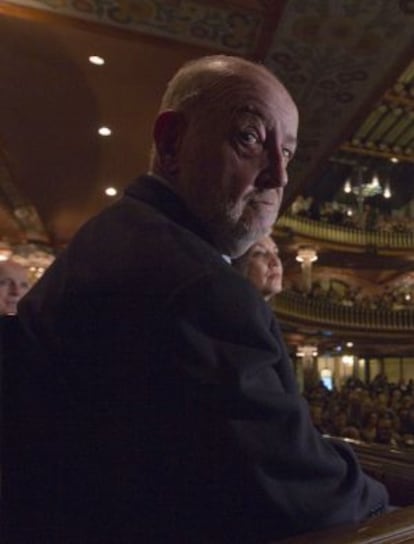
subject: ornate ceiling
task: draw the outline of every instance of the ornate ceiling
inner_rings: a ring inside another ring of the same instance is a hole
[[[407,89],[404,80],[394,85],[413,58],[413,37],[414,7],[411,1],[361,2],[346,0],[281,1],[77,0],[9,0],[0,4],[0,61],[2,68],[2,82],[0,86],[0,175],[2,236],[13,242],[34,241],[59,247],[67,243],[80,224],[108,203],[103,187],[113,185],[120,189],[146,167],[152,119],[165,83],[178,66],[187,59],[214,52],[224,52],[251,57],[263,62],[279,75],[295,97],[301,112],[300,148],[291,175],[291,182],[286,197],[286,206],[303,187],[315,183],[328,158],[340,147],[357,152],[393,152],[393,143],[405,159],[413,161],[412,72],[407,75]],[[90,54],[99,54],[107,60],[103,67],[92,66],[87,59]],[[113,129],[112,137],[98,137],[96,130],[105,123]],[[385,146],[369,132],[373,125],[384,137]],[[404,135],[402,143],[396,138],[402,131]],[[396,129],[386,132],[385,125]]]

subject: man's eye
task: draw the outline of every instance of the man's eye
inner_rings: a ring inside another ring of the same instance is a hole
[[[244,131],[240,131],[239,136],[241,141],[246,144],[251,145],[255,145],[261,143],[260,137],[259,136],[256,132],[252,131],[246,131],[248,130]]]
[[[287,159],[289,161],[291,160],[293,156],[293,152],[289,149],[287,148],[283,148],[282,151],[282,153],[285,159]]]

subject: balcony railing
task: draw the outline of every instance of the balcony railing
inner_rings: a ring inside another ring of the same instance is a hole
[[[360,306],[348,306],[331,302],[316,298],[309,298],[302,294],[286,290],[275,297],[272,304],[276,314],[282,318],[284,316],[310,322],[349,328],[361,328],[365,330],[394,332],[414,331],[414,310],[405,309],[399,310],[384,310],[364,308]]]
[[[291,229],[295,233],[315,239],[350,245],[365,246],[372,246],[397,250],[414,249],[414,232],[393,232],[377,230],[373,231],[345,227],[313,220],[303,217],[286,214],[280,217],[276,225],[276,229],[281,228]]]

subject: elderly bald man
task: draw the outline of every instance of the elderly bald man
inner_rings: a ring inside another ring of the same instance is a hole
[[[301,398],[277,323],[259,293],[227,263],[268,233],[276,219],[288,179],[287,168],[295,153],[299,112],[285,87],[265,67],[240,58],[221,55],[201,58],[183,66],[170,81],[154,124],[154,146],[148,173],[127,187],[124,197],[85,225],[18,307],[22,326],[39,343],[49,362],[35,368],[44,377],[38,381],[48,394],[37,393],[36,398],[53,399],[39,430],[46,451],[34,457],[35,497],[30,503],[31,520],[48,520],[42,542],[123,543],[261,543],[303,531],[365,518],[386,508],[387,493],[381,484],[363,475],[350,449],[324,440],[313,427],[305,401]]]

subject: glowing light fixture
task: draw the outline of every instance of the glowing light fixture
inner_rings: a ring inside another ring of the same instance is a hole
[[[343,364],[350,366],[353,365],[354,360],[354,356],[350,355],[344,355],[343,354],[342,359]]]
[[[101,57],[96,55],[93,55],[89,56],[89,62],[95,65],[100,66],[104,65],[105,64],[105,60]]]
[[[384,198],[388,199],[391,198],[392,194],[389,183],[388,181],[385,186],[383,194]]]
[[[371,186],[374,188],[380,188],[380,184],[378,175],[375,173],[372,178],[371,182]]]
[[[41,277],[44,272],[54,260],[54,255],[50,248],[33,243],[29,243],[15,246],[13,259],[17,261],[20,264],[28,268],[30,274],[29,275],[32,281],[36,280]]]
[[[318,257],[315,249],[311,247],[303,247],[298,249],[296,260],[301,263],[303,282],[304,292],[310,293],[312,285],[312,263],[316,261]]]
[[[1,241],[0,242],[0,261],[7,261],[12,255],[12,251],[9,244],[7,242]]]
[[[317,346],[311,345],[305,345],[303,346],[298,346],[297,353],[296,351],[296,356],[301,357],[315,357],[318,355],[318,351]]]
[[[296,258],[297,261],[303,263],[310,263],[315,262],[318,258],[317,254],[315,249],[308,247],[302,247],[304,248],[299,248],[298,251]]]
[[[398,163],[399,161],[400,160],[396,157],[391,157],[390,161],[394,163]]]
[[[351,193],[352,189],[352,187],[350,179],[349,178],[345,181],[344,188],[345,189],[343,189],[345,193]]]
[[[108,196],[112,197],[116,196],[118,192],[116,188],[114,187],[107,187],[105,190],[105,194]]]
[[[112,133],[111,129],[109,127],[103,126],[98,129],[98,133],[102,136],[110,136]]]

